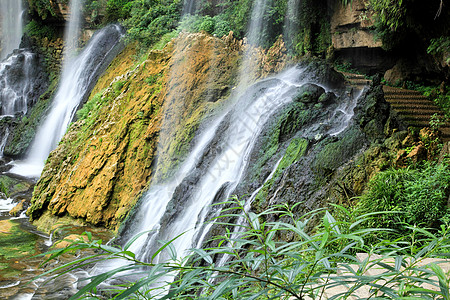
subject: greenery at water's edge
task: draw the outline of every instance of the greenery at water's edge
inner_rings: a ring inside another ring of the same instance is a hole
[[[136,236],[123,246],[104,245],[101,240],[93,240],[90,234],[86,232],[86,238],[74,242],[66,248],[50,251],[47,262],[62,255],[88,249],[98,250],[91,255],[80,258],[42,274],[39,278],[51,274],[58,276],[96,262],[118,259],[124,262],[121,266],[92,277],[71,299],[102,299],[106,297],[113,299],[302,299],[308,298],[323,299],[327,290],[333,288],[333,294],[326,299],[345,299],[365,289],[371,298],[396,299],[450,299],[449,280],[438,261],[430,262],[425,259],[436,257],[448,257],[450,227],[444,225],[438,233],[414,227],[408,228],[408,234],[395,241],[380,240],[370,245],[366,243],[366,238],[376,232],[386,232],[390,229],[362,227],[379,214],[374,213],[366,214],[355,217],[344,207],[335,208],[352,221],[337,220],[327,211],[316,211],[296,219],[292,211],[295,207],[278,206],[258,214],[244,211],[244,202],[236,198],[226,203],[228,207],[214,222],[230,228],[225,235],[212,238],[218,246],[204,249],[190,249],[188,255],[181,258],[171,243],[180,236],[170,241],[160,241],[161,246],[147,262],[142,261],[129,249],[141,234]],[[223,218],[243,218],[244,222],[240,225],[225,223]],[[157,257],[162,254],[172,257],[168,262],[157,262]],[[319,220],[319,225],[314,231],[308,230],[310,223]],[[135,281],[126,281],[126,273],[140,277]],[[112,278],[123,278],[118,285],[109,285]],[[293,237],[290,241],[279,240],[280,235]],[[279,221],[269,222],[273,215],[280,217]],[[102,288],[98,287],[105,282],[109,283]],[[222,256],[226,258],[219,263]]]

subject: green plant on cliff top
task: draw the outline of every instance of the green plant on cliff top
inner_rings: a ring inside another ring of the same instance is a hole
[[[141,1],[133,1],[131,9],[131,17],[125,20],[123,23],[128,29],[128,33],[130,37],[139,41],[145,46],[150,46],[159,40],[164,35],[172,31],[176,28],[180,16],[181,4],[182,4],[180,0],[175,0],[171,1],[167,0],[143,0]]]
[[[97,250],[93,254],[73,261],[41,275],[45,276],[53,272],[61,275],[94,262],[115,259],[123,260],[122,266],[92,277],[71,299],[80,299],[85,295],[92,299],[98,299],[105,296],[111,299],[300,299],[306,298],[323,299],[328,289],[342,287],[339,292],[331,294],[328,299],[345,299],[361,290],[367,291],[369,298],[399,299],[407,294],[409,299],[450,299],[448,278],[440,267],[438,261],[430,263],[423,260],[447,252],[450,245],[448,228],[443,226],[439,236],[421,229],[411,228],[411,238],[393,242],[385,241],[372,245],[365,245],[365,238],[369,233],[383,229],[359,228],[361,223],[371,218],[373,214],[356,217],[352,223],[336,220],[328,211],[316,211],[299,218],[294,217],[293,209],[283,204],[258,214],[244,210],[245,201],[235,199],[218,205],[228,205],[214,223],[231,228],[222,235],[214,237],[213,241],[217,246],[200,249],[190,249],[190,254],[180,260],[172,244],[179,236],[169,241],[161,241],[161,246],[148,262],[141,261],[129,248],[146,231],[134,237],[125,246],[103,245],[101,241],[93,240],[91,234],[86,233],[87,240],[80,239],[63,249],[50,251],[47,262],[67,253],[88,249]],[[126,279],[126,274],[137,275],[135,281],[121,280],[121,285],[101,290],[102,296],[98,295],[99,284],[117,276]],[[312,232],[306,229],[313,219],[320,220],[320,230]],[[160,253],[167,253],[172,259],[166,262],[155,262]],[[230,218],[244,218],[242,225],[226,222]],[[267,222],[273,215],[278,215],[283,221]],[[293,237],[289,243],[278,238],[286,235]],[[224,255],[228,258],[219,263],[217,258]],[[367,275],[371,269],[376,269],[375,275]],[[361,257],[357,252],[366,252]]]

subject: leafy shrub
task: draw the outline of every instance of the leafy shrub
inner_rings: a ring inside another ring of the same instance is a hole
[[[108,23],[120,20],[124,20],[130,17],[131,15],[131,11],[133,4],[133,0],[108,0],[107,3],[106,7],[105,22]]]
[[[95,94],[90,100],[83,105],[81,109],[79,109],[76,113],[77,119],[82,120],[86,119],[89,116],[90,112],[100,104],[102,100],[102,96],[103,92],[102,92]]]
[[[38,38],[40,39],[47,38],[51,40],[55,38],[57,34],[56,30],[51,26],[41,24],[34,20],[31,20],[25,27],[25,31],[29,36],[33,36]]]
[[[123,260],[121,266],[90,278],[90,282],[83,286],[70,300],[89,295],[89,299],[99,299],[98,286],[117,276],[121,278],[120,285],[102,289],[102,293],[112,299],[303,299],[308,296],[319,300],[329,288],[343,287],[340,292],[334,292],[331,299],[346,298],[365,288],[370,298],[397,299],[407,295],[409,299],[435,299],[441,297],[448,299],[449,283],[447,277],[437,264],[424,262],[425,259],[447,251],[450,246],[448,228],[443,227],[439,236],[425,230],[411,228],[412,240],[406,241],[384,242],[368,246],[364,242],[368,233],[382,229],[357,229],[361,223],[368,219],[369,215],[356,217],[353,223],[337,221],[329,212],[314,212],[296,219],[292,211],[296,207],[279,206],[259,214],[244,211],[244,201],[235,200],[225,204],[229,206],[215,222],[231,229],[224,234],[213,238],[218,246],[201,249],[191,249],[189,256],[179,259],[171,241],[164,242],[148,262],[141,261],[129,248],[146,231],[131,239],[125,246],[103,245],[101,241],[93,240],[90,234],[86,233],[87,239],[80,239],[66,248],[50,251],[46,262],[69,252],[77,252],[84,249],[94,249],[91,255],[80,258],[56,268],[55,272],[65,273],[87,265],[90,261]],[[312,220],[319,219],[321,230],[314,232],[307,230]],[[153,262],[164,251],[172,260],[159,263]],[[229,218],[244,218],[240,225],[227,222]],[[131,282],[126,280],[126,274],[132,274],[140,278]],[[276,215],[287,221],[265,222]],[[291,236],[291,242],[280,240],[279,236]],[[357,251],[365,252],[367,258],[358,257]],[[366,275],[370,269],[376,269],[375,275]],[[330,249],[340,243],[341,247],[336,251]],[[435,292],[429,287],[437,287]]]
[[[392,169],[381,172],[374,177],[369,184],[369,191],[361,197],[356,208],[356,213],[367,213],[375,211],[385,211],[386,215],[381,215],[375,220],[367,226],[389,228],[396,229],[400,231],[404,231],[406,226],[418,225],[428,228],[438,228],[442,221],[441,219],[448,215],[447,200],[449,195],[450,173],[450,169],[446,164],[434,165],[429,163],[421,169],[415,169],[409,168],[396,170]]]
[[[131,16],[122,23],[128,28],[129,36],[133,39],[140,41],[144,46],[148,47],[154,44],[164,35],[173,31],[177,26],[179,20],[182,0],[143,0],[141,1],[133,1],[131,7]]]
[[[53,16],[53,17],[57,15],[52,5],[51,1],[45,0],[29,0],[28,2],[30,11],[36,11],[40,17],[44,20],[48,18],[49,16]],[[68,0],[62,0],[61,3],[66,4],[68,3]]]

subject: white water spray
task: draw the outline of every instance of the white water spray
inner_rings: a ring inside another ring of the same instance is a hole
[[[21,113],[25,114],[27,112],[28,100],[28,95],[34,87],[31,84],[30,71],[32,67],[31,64],[33,58],[33,54],[27,51],[21,50],[11,55],[5,60],[0,63],[0,115],[13,115],[17,113]],[[14,68],[13,72],[9,71]]]
[[[173,244],[179,257],[186,255],[186,250],[202,242],[205,228],[203,225],[216,195],[223,193],[222,197],[226,199],[239,182],[247,165],[248,160],[254,144],[264,125],[272,114],[280,107],[292,100],[287,91],[298,86],[289,82],[287,76],[291,76],[292,72],[287,72],[274,79],[270,79],[254,87],[240,99],[236,109],[221,117],[200,135],[198,144],[193,152],[189,156],[175,178],[166,184],[152,187],[145,197],[139,213],[135,219],[140,220],[146,220],[137,226],[133,235],[146,230],[154,230],[146,237],[141,237],[131,250],[137,252],[142,260],[150,257],[157,248],[157,240],[169,240],[183,233]],[[192,188],[187,193],[181,193],[182,202],[175,198],[181,194],[175,192],[183,181],[188,179],[198,168],[202,169],[200,179],[188,185]],[[212,141],[220,143],[220,150],[215,157],[209,157],[212,161],[203,166],[202,158],[211,146]],[[169,258],[161,254],[157,261],[163,261]],[[219,128],[226,127],[223,133],[219,133]],[[220,141],[212,138],[220,134]],[[183,208],[179,209],[182,204]]]
[[[1,38],[1,44],[0,61],[7,57],[7,55],[13,52],[13,50],[18,48],[21,40],[23,29],[23,22],[22,17],[23,13],[22,0],[1,0],[0,3],[1,27],[2,31]]]
[[[57,145],[65,133],[70,123],[73,119],[78,107],[89,91],[89,87],[101,65],[110,58],[109,54],[119,42],[122,35],[120,27],[114,25],[110,25],[94,35],[87,45],[79,55],[71,59],[66,59],[61,78],[61,82],[54,99],[49,113],[44,122],[38,130],[27,159],[23,162],[16,162],[15,166],[10,172],[30,177],[38,177],[43,169],[45,160],[49,154]],[[69,52],[66,56],[71,57]]]

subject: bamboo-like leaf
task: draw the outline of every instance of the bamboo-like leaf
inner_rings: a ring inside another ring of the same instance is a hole
[[[124,250],[128,250],[133,243],[143,235],[147,234],[152,231],[154,230],[146,230],[148,231],[144,231],[139,233],[135,235],[127,242],[123,248]]]
[[[153,262],[154,258],[166,248],[174,242],[172,241],[174,241],[184,234],[186,233],[184,232],[175,237],[169,241],[165,242],[152,256],[150,261]]]
[[[211,256],[202,249],[191,248],[193,249],[189,250],[197,254],[204,260],[209,264],[213,264],[213,260]]]
[[[431,263],[427,266],[434,272],[437,277],[439,281],[439,285],[442,295],[445,299],[450,299],[449,282],[447,276],[440,266],[434,263]]]

